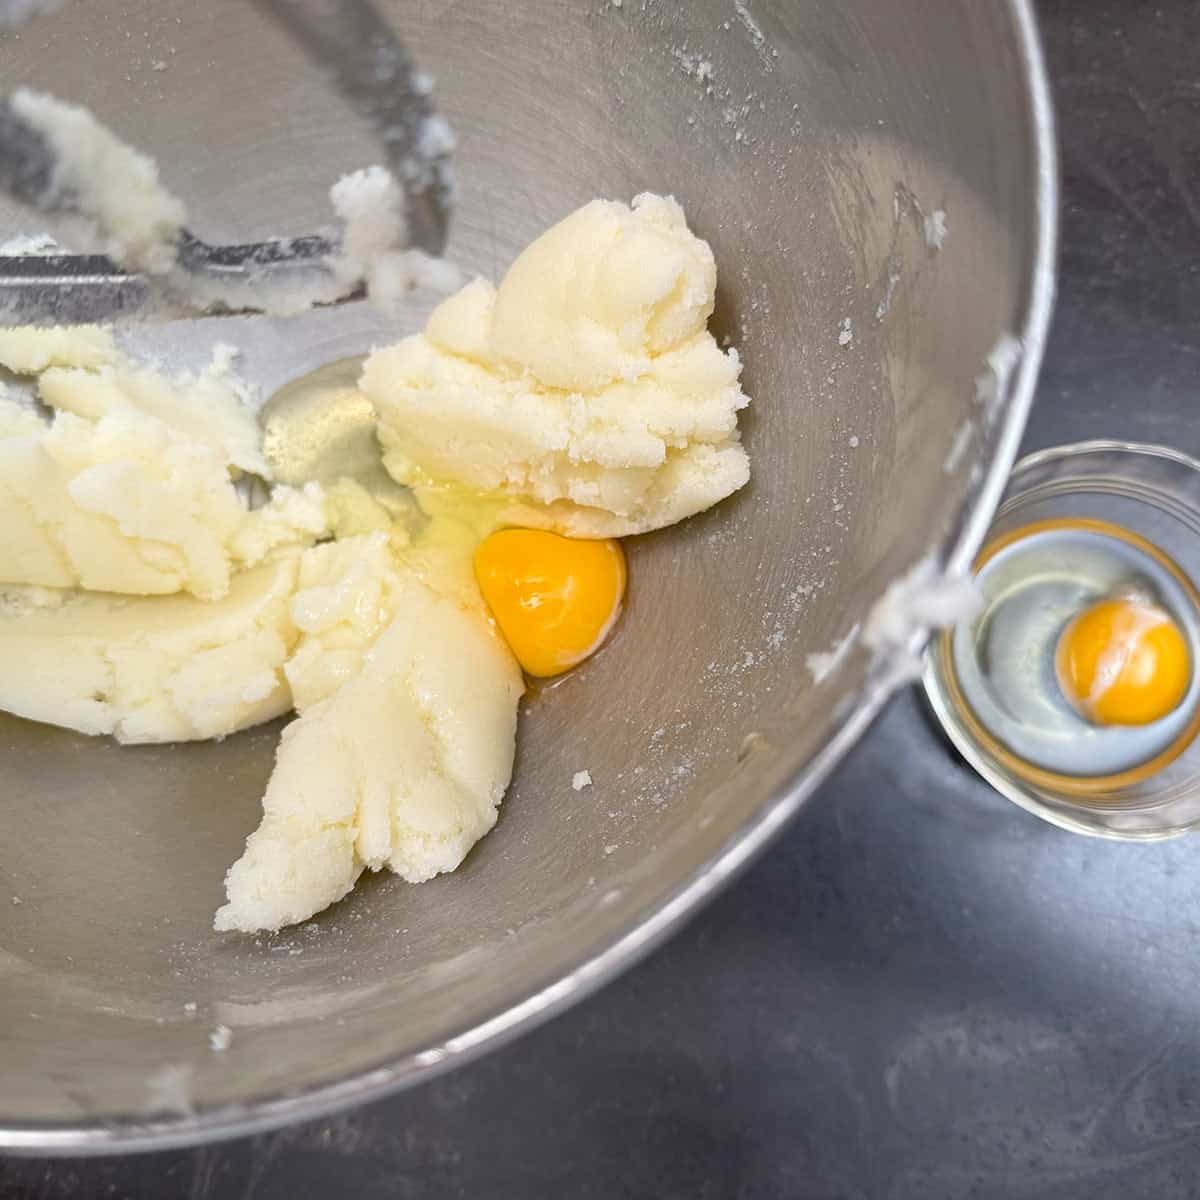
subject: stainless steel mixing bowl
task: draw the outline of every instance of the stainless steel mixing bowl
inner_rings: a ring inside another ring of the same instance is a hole
[[[744,351],[753,485],[714,512],[630,545],[631,600],[617,635],[599,658],[524,703],[516,776],[497,826],[456,874],[418,886],[375,877],[316,922],[272,938],[219,937],[210,930],[224,872],[254,825],[278,730],[273,725],[209,745],[127,749],[5,717],[0,725],[3,830],[0,859],[0,1145],[66,1153],[194,1141],[297,1119],[415,1082],[494,1045],[596,987],[654,944],[765,845],[861,732],[897,680],[891,662],[856,651],[818,684],[806,665],[856,625],[894,577],[928,552],[963,566],[977,545],[1011,461],[1033,388],[1051,301],[1055,189],[1050,102],[1026,0],[395,0],[384,7],[437,83],[438,102],[457,130],[460,191],[450,251],[467,268],[497,275],[523,244],[583,200],[672,191],[715,250],[721,275],[717,327]],[[160,159],[167,181],[190,202],[196,233],[215,242],[311,231],[329,219],[324,192],[335,175],[378,157],[369,135],[287,39],[238,0],[78,0],[0,40],[4,88],[27,83],[84,103]],[[361,304],[292,321],[218,319],[135,330],[131,342],[192,364],[219,339],[243,346],[245,373],[266,390],[317,365],[418,327],[421,299],[390,325]],[[987,352],[1007,332],[1023,339],[1023,358],[995,403],[976,400]],[[29,215],[4,208],[0,231],[30,232]],[[209,1038],[219,1026],[231,1031],[228,1049],[214,1051]],[[934,211],[947,214],[944,246],[929,226]],[[576,794],[571,775],[584,768],[595,786]]]

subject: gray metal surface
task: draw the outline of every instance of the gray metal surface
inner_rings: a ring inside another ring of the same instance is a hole
[[[402,5],[404,39],[438,79],[439,103],[460,134],[461,191],[450,251],[463,265],[493,274],[550,221],[595,194],[628,196],[644,188],[675,192],[722,265],[718,326],[744,350],[754,484],[721,510],[630,546],[631,600],[619,633],[602,656],[526,702],[516,778],[499,825],[456,875],[416,887],[378,878],[313,925],[271,940],[216,937],[209,927],[223,871],[254,824],[276,730],[267,728],[214,745],[127,750],[10,720],[0,724],[3,819],[21,835],[0,840],[0,875],[15,900],[0,907],[0,1124],[8,1144],[61,1149],[210,1136],[365,1098],[461,1061],[585,993],[646,949],[767,842],[852,741],[892,681],[860,655],[816,687],[805,665],[859,622],[890,580],[935,544],[960,561],[972,551],[1016,443],[1046,320],[1053,195],[1045,109],[1024,5],[933,0],[817,4],[422,3]],[[5,86],[56,80],[161,159],[165,180],[213,223],[206,236],[231,242],[314,229],[331,178],[376,156],[368,135],[293,47],[244,3],[71,3],[0,47]],[[218,338],[243,345],[245,371],[265,388],[418,324],[417,304],[393,327],[356,305],[287,324],[258,317],[154,328],[142,343],[187,364]],[[976,416],[975,381],[989,350],[1006,331],[1030,339],[1012,399],[952,472],[944,469],[965,419]],[[935,253],[920,218],[946,211],[950,237]],[[577,796],[569,779],[586,767],[596,786]],[[227,1051],[209,1048],[216,1025],[233,1030]]]
[[[241,245],[211,245],[184,228],[178,236],[178,269],[168,278],[149,279],[93,254],[39,255],[0,259],[0,321],[23,325],[111,321],[134,314],[139,319],[179,318],[221,311],[272,311],[285,294],[291,311],[301,306],[296,297],[304,294],[310,306],[362,298],[362,287],[347,288],[332,280],[329,259],[337,250],[337,237],[305,236]],[[369,127],[403,193],[407,244],[436,256],[444,251],[453,188],[450,158],[454,137],[433,107],[430,77],[419,69],[371,0],[257,0],[258,7],[290,35]],[[0,96],[0,187],[16,200],[49,214],[77,213],[78,195],[61,181],[62,162],[41,132],[18,115],[13,98]],[[135,131],[123,139],[137,149]]]

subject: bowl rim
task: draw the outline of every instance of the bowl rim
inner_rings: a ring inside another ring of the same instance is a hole
[[[263,1132],[383,1098],[469,1062],[505,1044],[595,992],[654,949],[738,875],[773,841],[871,724],[893,694],[912,679],[912,656],[925,650],[931,630],[915,629],[908,644],[876,656],[855,700],[833,724],[815,754],[783,780],[772,797],[712,857],[675,886],[657,907],[583,957],[571,968],[519,1001],[432,1047],[359,1071],[347,1078],[281,1094],[268,1094],[234,1104],[158,1117],[46,1123],[13,1121],[0,1115],[0,1150],[19,1155],[72,1156],[115,1154],[186,1147]],[[1012,20],[1031,134],[1035,172],[1034,253],[1017,336],[1022,350],[1000,418],[989,432],[990,463],[969,481],[960,514],[934,549],[937,563],[948,573],[966,573],[983,541],[1012,467],[1033,400],[1054,303],[1059,201],[1058,163],[1052,97],[1032,0],[1003,0]]]

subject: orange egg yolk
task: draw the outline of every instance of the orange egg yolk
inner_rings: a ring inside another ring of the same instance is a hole
[[[1144,725],[1165,717],[1179,705],[1188,689],[1192,669],[1188,643],[1175,621],[1160,608],[1129,598],[1108,598],[1091,605],[1072,620],[1061,635],[1056,652],[1056,671],[1063,694],[1085,718],[1098,725]]]
[[[525,671],[539,677],[555,676],[577,665],[598,649],[617,621],[626,584],[626,564],[618,541],[572,539],[541,530],[506,529],[487,536],[477,548],[474,560],[476,576],[483,596],[509,646]]]

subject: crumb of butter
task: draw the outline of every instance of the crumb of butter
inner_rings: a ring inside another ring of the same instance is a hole
[[[689,231],[681,207],[672,199],[644,193],[631,206],[600,199],[587,204],[537,239],[516,259],[498,288],[479,278],[435,309],[424,332],[369,356],[359,385],[378,410],[386,467],[401,484],[451,483],[508,497],[510,519],[579,536],[623,536],[665,526],[709,507],[746,484],[750,468],[737,431],[737,414],[749,401],[738,385],[741,366],[736,350],[722,351],[706,327],[714,304],[716,269],[709,245]]]

